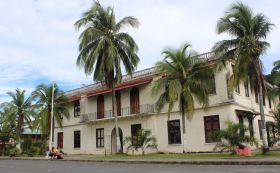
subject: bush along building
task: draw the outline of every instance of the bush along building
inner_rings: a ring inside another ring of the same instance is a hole
[[[145,151],[148,153],[159,152],[170,153],[195,152],[213,152],[213,148],[220,139],[216,138],[215,131],[226,128],[226,122],[231,121],[237,123],[241,123],[250,128],[249,135],[254,136],[261,145],[262,141],[261,123],[260,119],[259,110],[258,96],[254,91],[250,90],[250,86],[245,86],[242,82],[232,91],[229,85],[229,81],[234,63],[227,62],[226,67],[219,71],[216,71],[213,79],[215,83],[215,87],[209,97],[209,105],[206,110],[195,100],[195,109],[192,119],[185,122],[186,132],[184,137],[182,129],[182,117],[177,103],[171,112],[169,120],[167,105],[158,113],[155,110],[155,103],[159,97],[152,96],[152,91],[153,83],[163,77],[163,74],[158,73],[155,68],[151,68],[136,72],[131,76],[123,76],[122,82],[116,86],[116,111],[121,142],[121,147],[123,152],[134,153],[134,151],[127,151],[127,145],[123,142],[126,136],[136,137],[138,129],[144,128],[151,131],[152,136],[156,137],[157,143],[157,149],[152,148]],[[69,110],[71,114],[70,119],[63,119],[63,129],[55,125],[54,138],[55,147],[62,148],[65,153],[72,154],[110,154],[116,152],[116,132],[115,128],[114,117],[111,110],[112,106],[111,99],[112,95],[111,90],[101,83],[97,83],[65,92],[65,95],[70,99],[71,103]],[[264,98],[264,109],[266,122],[273,122],[273,113],[279,100],[274,100],[265,95]],[[210,62],[214,59],[212,53],[207,53],[199,56]],[[268,130],[269,141],[273,141],[274,137],[273,131]]]

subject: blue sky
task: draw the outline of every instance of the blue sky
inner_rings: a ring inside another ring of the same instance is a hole
[[[75,63],[78,52],[77,50],[79,33],[74,29],[74,23],[80,18],[82,13],[90,7],[93,1],[89,0],[15,0],[5,1],[3,0],[0,5],[0,102],[9,100],[5,92],[19,88],[24,89],[29,93],[39,84],[54,81],[64,90],[67,90],[79,87],[83,84],[89,84],[93,82],[91,76],[86,77],[81,69],[77,68]],[[194,49],[201,53],[210,51],[215,42],[228,37],[225,35],[217,35],[215,31],[215,26],[217,21],[234,1],[226,0],[156,0],[99,0],[104,6],[113,5],[118,19],[130,15],[134,16],[139,19],[141,26],[136,30],[126,29],[135,39],[139,47],[139,55],[141,62],[138,67],[139,70],[153,66],[155,62],[159,61],[162,57],[160,52],[167,47],[177,47],[187,41],[191,43]],[[249,5],[257,13],[261,12],[270,18],[271,22],[276,25],[267,39],[271,44],[271,47],[263,57],[264,66],[267,74],[271,70],[273,62],[280,58],[280,24],[279,9],[280,3],[276,0],[267,0],[263,1],[249,0],[245,0],[241,2]]]

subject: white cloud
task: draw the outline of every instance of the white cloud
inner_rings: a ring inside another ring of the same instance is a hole
[[[19,0],[11,0],[7,1],[0,1],[0,71],[1,69],[0,78],[1,85],[0,92],[0,101],[6,100],[5,92],[17,88],[25,88],[30,91],[40,82],[56,81],[66,89],[76,87],[83,83],[91,83],[91,77],[86,78],[82,70],[78,69],[75,64],[77,54],[78,40],[78,32],[75,32],[74,23],[81,15],[86,10],[90,7],[92,1],[84,0],[27,0],[23,1]],[[125,29],[134,37],[138,44],[141,61],[138,70],[153,66],[155,62],[161,59],[161,52],[166,46],[177,47],[187,41],[191,42],[194,49],[202,53],[209,51],[215,42],[226,36],[218,36],[215,32],[215,25],[218,20],[233,1],[226,1],[214,0],[210,1],[200,0],[194,0],[190,1],[180,0],[173,1],[169,0],[122,0],[118,1],[112,0],[99,0],[103,5],[113,5],[118,19],[125,16],[130,15],[134,16],[139,19],[141,24],[139,29]],[[279,2],[275,0],[259,1],[247,0],[243,2],[248,4],[257,12],[262,12],[266,14],[276,26],[268,39],[271,44],[271,48],[267,53],[263,60],[268,72],[271,68],[272,62],[279,58],[280,53],[280,28],[280,19],[278,13]]]

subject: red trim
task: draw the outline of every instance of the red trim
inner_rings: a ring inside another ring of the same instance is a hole
[[[132,87],[141,85],[149,83],[154,79],[151,77],[147,77],[149,78],[146,78],[138,80],[130,81],[125,83],[119,84],[121,85],[116,86],[115,90],[118,91],[116,90],[121,90],[123,89]],[[90,92],[87,93],[87,96],[94,96],[102,94],[109,93],[111,92],[111,89],[101,89],[97,90]]]

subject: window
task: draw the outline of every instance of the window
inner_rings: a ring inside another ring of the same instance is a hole
[[[80,115],[80,101],[78,100],[74,102],[74,117],[79,117]]]
[[[180,120],[170,120],[172,121],[168,121],[168,136],[169,144],[181,144],[181,133],[180,124]]]
[[[136,144],[138,139],[137,138],[137,134],[138,132],[141,128],[141,124],[135,124],[131,125],[131,131],[132,145],[135,145]]]
[[[121,116],[121,93],[118,91],[115,92],[116,100],[116,110],[118,111],[116,111],[118,116]]]
[[[248,84],[244,84],[245,94],[246,97],[249,97],[249,89]]]
[[[62,149],[63,147],[63,132],[58,132],[57,135],[57,148],[58,148]]]
[[[130,94],[130,104],[131,114],[136,114],[140,112],[139,99],[139,89],[136,87],[135,87],[131,89]]]
[[[248,116],[249,128],[250,136],[253,137],[254,137],[254,133],[253,122],[253,117],[252,116]]]
[[[103,95],[99,95],[97,99],[97,119],[101,119],[104,118],[104,96]]]
[[[262,124],[261,120],[258,120],[259,132],[261,141],[263,139],[262,128]]]
[[[235,89],[236,93],[240,94],[240,88],[239,83],[238,83]]]
[[[216,90],[215,79],[214,72],[210,81],[211,86],[210,84],[211,87],[209,89],[209,94],[216,94]]]
[[[255,100],[257,104],[259,101],[259,96],[257,90],[255,88]]]
[[[263,93],[263,103],[264,107],[266,104],[266,100],[265,93]]]
[[[80,148],[80,131],[74,131],[74,148]]]
[[[226,75],[226,79],[227,91],[228,99],[233,99],[233,94],[230,88],[230,75],[228,72]]]
[[[98,128],[100,129],[96,129],[96,147],[99,148],[103,148],[104,146],[104,128]]]
[[[273,107],[272,106],[271,103],[271,99],[268,95],[269,108]]]
[[[205,139],[206,143],[219,142],[220,140],[220,139],[216,137],[216,131],[220,129],[219,116],[217,115],[213,116],[210,116],[204,117],[205,135]]]

